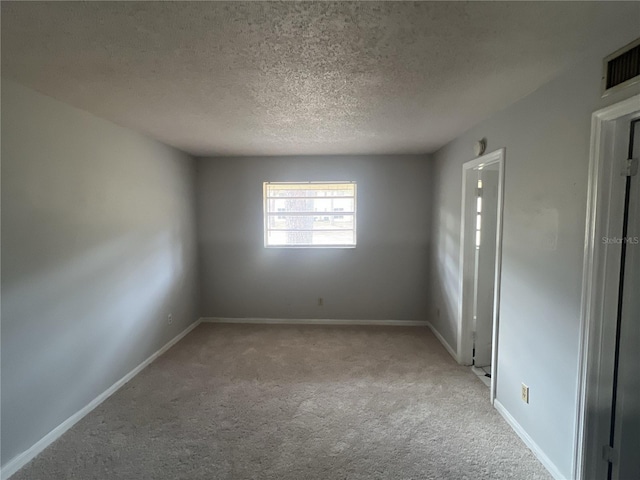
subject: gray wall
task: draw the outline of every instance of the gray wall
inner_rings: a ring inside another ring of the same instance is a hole
[[[149,139],[3,79],[2,88],[2,460],[3,466],[83,407],[197,319],[197,290],[195,222],[194,161],[188,156]],[[173,312],[173,324],[168,326],[167,313]]]
[[[600,82],[603,56],[632,40],[636,32],[617,32],[617,39],[537,91],[457,138],[434,155],[433,277],[431,315],[434,326],[452,346],[456,347],[459,288],[459,249],[462,164],[473,159],[473,142],[484,137],[488,139],[488,152],[506,146],[502,285],[500,321],[497,398],[565,476],[571,475],[576,408],[582,267],[587,194],[591,113],[638,92],[637,87],[617,95],[601,99]],[[530,405],[520,400],[520,385],[523,381],[530,387]]]
[[[215,158],[197,160],[199,248],[201,263],[202,314],[206,316],[231,317],[425,320],[427,309],[429,230],[431,206],[430,162],[427,156],[301,157]],[[356,180],[358,190],[358,246],[354,249],[265,249],[263,245],[263,182],[268,181],[307,181]],[[318,297],[324,298],[324,307],[317,306]]]

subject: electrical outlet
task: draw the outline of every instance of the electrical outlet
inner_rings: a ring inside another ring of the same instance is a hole
[[[529,387],[523,383],[522,382],[521,389],[521,395],[522,401],[523,401],[528,404],[529,402]]]
[[[171,312],[170,314],[169,312],[167,320],[169,325],[171,325],[173,320]]]
[[[323,306],[323,304],[324,302],[322,297],[319,297],[318,300],[318,306]]]

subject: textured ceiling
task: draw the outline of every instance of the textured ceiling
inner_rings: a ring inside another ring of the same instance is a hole
[[[369,153],[420,153],[432,151],[487,116],[527,94],[605,40],[618,35],[623,43],[640,25],[640,2],[471,2],[342,2],[2,2],[2,75],[51,96],[196,155],[364,154]]]

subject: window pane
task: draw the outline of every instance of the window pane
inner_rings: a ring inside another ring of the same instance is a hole
[[[265,246],[354,246],[356,241],[356,186],[354,182],[322,182],[318,183],[264,183],[265,235]]]
[[[272,212],[354,212],[355,206],[355,198],[292,198],[270,198],[267,200],[268,204],[268,210]]]
[[[274,216],[269,216],[268,221],[268,230],[352,230],[354,227],[354,215],[327,215],[319,213],[311,215],[288,215],[286,214]]]
[[[327,183],[302,183],[296,184],[292,183],[290,184],[267,184],[266,192],[268,197],[306,197],[304,196],[317,197],[354,196],[355,192],[355,183],[337,183],[333,184]]]
[[[267,236],[268,246],[326,246],[355,245],[355,233],[351,230],[343,231],[305,231],[301,232],[277,231],[269,231]]]

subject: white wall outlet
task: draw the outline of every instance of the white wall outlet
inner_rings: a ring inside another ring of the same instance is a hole
[[[321,306],[319,307],[323,306],[324,301],[322,297],[319,297],[318,300],[318,306]]]
[[[169,325],[171,325],[173,321],[173,318],[171,313],[169,313],[168,316],[167,320]]]
[[[522,401],[528,404],[529,402],[529,387],[523,383],[521,385],[521,395]]]

